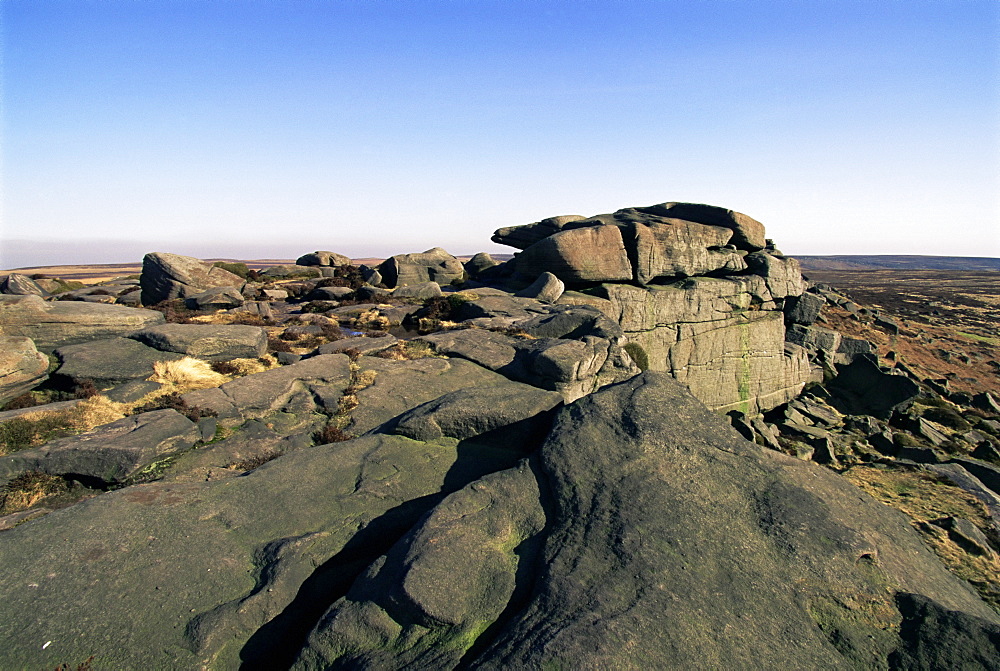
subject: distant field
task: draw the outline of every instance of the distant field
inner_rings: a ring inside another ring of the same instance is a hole
[[[876,269],[940,270],[981,271],[1000,271],[1000,258],[899,255],[833,255],[829,256],[796,256],[804,270],[853,270]]]

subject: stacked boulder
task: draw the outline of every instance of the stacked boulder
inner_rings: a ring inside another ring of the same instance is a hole
[[[619,323],[627,342],[650,370],[668,371],[712,409],[754,415],[788,401],[821,374],[810,362],[807,348],[786,341],[785,311],[807,288],[796,260],[784,257],[765,238],[764,225],[746,215],[715,206],[673,202],[627,209],[594,217],[564,216],[497,230],[492,241],[522,249],[502,272],[515,281],[533,281],[547,271],[571,288],[558,302],[591,305]]]

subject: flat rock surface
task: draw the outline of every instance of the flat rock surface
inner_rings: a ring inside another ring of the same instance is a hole
[[[96,339],[128,335],[146,327],[164,323],[164,316],[161,312],[117,305],[71,301],[46,302],[37,296],[22,296],[0,297],[0,335],[31,337],[39,351],[50,353],[57,347],[85,342]]]
[[[170,352],[163,352],[128,338],[108,338],[58,348],[55,352],[61,363],[55,374],[78,383],[85,380],[91,380],[100,388],[107,388],[133,380],[145,380],[154,374],[154,363],[181,359],[183,355]]]
[[[239,325],[164,324],[139,331],[132,338],[158,350],[179,353],[194,357],[215,361],[239,358],[256,358],[264,355],[267,350],[267,335],[263,328],[255,326]]]
[[[281,668],[266,661],[297,653],[305,635],[294,639],[286,628],[297,631],[296,619],[316,610],[311,598],[320,602],[317,618],[337,597],[339,575],[361,558],[367,565],[442,497],[499,466],[487,456],[470,452],[460,456],[455,441],[422,443],[398,436],[381,435],[297,451],[269,463],[247,475],[214,482],[142,484],[106,494],[4,531],[0,548],[6,578],[0,584],[0,642],[5,664],[12,668],[54,668],[68,659],[81,660],[96,654],[95,668],[140,669],[237,668],[242,661],[257,668]]]

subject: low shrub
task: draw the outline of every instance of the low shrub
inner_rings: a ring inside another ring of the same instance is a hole
[[[0,411],[2,411],[21,409],[38,406],[41,402],[35,394],[29,392],[20,396],[13,398],[0,408]]]
[[[623,348],[633,360],[638,368],[642,371],[648,370],[649,366],[648,356],[644,349],[638,343],[626,343]]]
[[[316,444],[320,445],[351,440],[352,436],[343,431],[341,428],[329,422],[320,430],[313,434],[313,439]]]
[[[189,406],[179,393],[173,392],[156,398],[146,404],[134,408],[133,412],[139,413],[165,409],[171,409],[175,410],[186,417],[194,423],[205,417],[212,417],[217,416],[217,412],[213,410],[190,405]]]
[[[924,418],[950,428],[960,431],[969,431],[973,426],[955,410],[949,407],[942,406],[928,408],[921,414]]]
[[[75,386],[73,392],[75,398],[80,399],[92,398],[100,393],[92,379],[81,379]]]
[[[245,263],[239,262],[232,262],[217,261],[213,265],[236,275],[245,280],[250,279],[250,270]]]

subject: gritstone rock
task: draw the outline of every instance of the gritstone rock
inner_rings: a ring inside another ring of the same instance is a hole
[[[152,305],[168,300],[189,297],[215,287],[234,287],[238,290],[245,284],[245,280],[230,272],[195,258],[166,253],[150,253],[145,255],[140,280],[143,305]]]
[[[46,379],[49,363],[48,358],[37,350],[34,343],[30,338],[14,336],[0,336],[0,405],[29,391]]]

